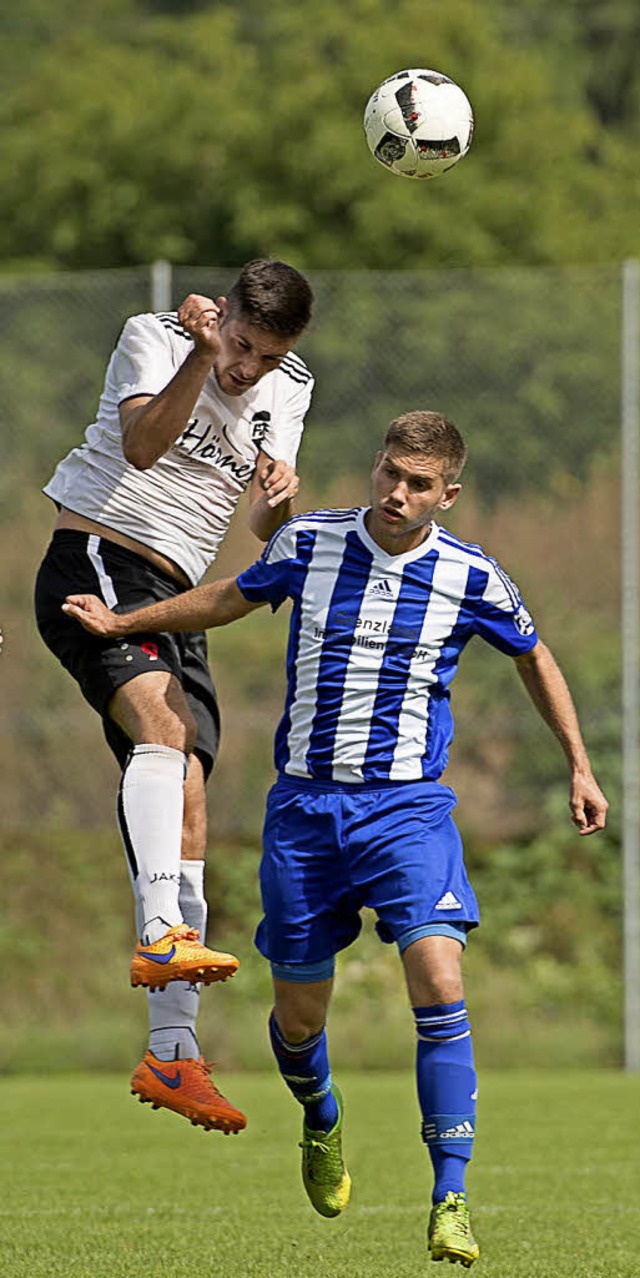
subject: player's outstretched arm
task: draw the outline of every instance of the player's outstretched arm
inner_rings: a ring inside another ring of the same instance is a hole
[[[605,827],[608,803],[595,779],[580,729],[578,718],[568,686],[551,652],[541,641],[530,652],[514,658],[518,672],[531,699],[541,716],[550,727],[560,743],[567,758],[571,772],[569,804],[574,822],[582,835],[588,835]]]
[[[168,600],[126,613],[114,613],[95,595],[87,594],[69,595],[61,609],[79,621],[89,632],[100,637],[117,637],[142,632],[192,632],[225,625],[246,615],[263,604],[249,603],[242,594],[234,577],[197,587]]]

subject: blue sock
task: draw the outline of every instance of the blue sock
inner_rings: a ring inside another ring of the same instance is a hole
[[[463,1000],[453,1003],[413,1008],[417,1032],[417,1089],[423,1121],[422,1136],[428,1148],[435,1176],[433,1203],[442,1202],[448,1192],[464,1192],[466,1167],[472,1155],[476,1109],[477,1083],[470,1026],[465,1005]]]
[[[286,1041],[272,1011],[269,1021],[270,1042],[282,1077],[295,1098],[304,1107],[306,1124],[313,1131],[331,1132],[338,1118],[338,1106],[333,1092],[325,1029],[301,1043],[292,1044]]]

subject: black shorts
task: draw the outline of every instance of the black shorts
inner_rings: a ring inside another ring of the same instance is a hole
[[[56,530],[38,573],[35,591],[35,609],[38,628],[45,643],[78,683],[86,700],[101,716],[107,741],[122,767],[131,749],[131,740],[108,716],[107,707],[115,691],[137,675],[155,670],[168,671],[179,680],[197,725],[195,749],[208,777],[216,758],[220,732],[220,718],[216,694],[208,664],[206,636],[203,632],[184,634],[142,634],[105,640],[89,634],[77,621],[62,612],[61,606],[68,594],[87,593],[96,594],[117,612],[124,612],[181,594],[184,587],[143,557],[108,540],[76,530]]]

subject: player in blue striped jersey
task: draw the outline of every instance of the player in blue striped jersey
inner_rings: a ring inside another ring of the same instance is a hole
[[[287,703],[274,740],[277,780],[268,797],[261,874],[264,915],[256,933],[256,945],[271,963],[275,994],[270,1026],[272,1047],[283,1078],[303,1107],[303,1179],[312,1204],[325,1216],[337,1215],[348,1203],[351,1182],[341,1154],[342,1101],[331,1075],[325,1028],[337,952],[356,938],[364,905],[376,910],[380,938],[396,943],[402,958],[417,1034],[417,1088],[435,1178],[428,1235],[431,1258],[473,1263],[479,1252],[471,1232],[464,1182],[475,1130],[476,1078],[460,963],[469,932],[479,924],[477,903],[466,874],[459,835],[451,816],[456,795],[440,781],[454,729],[448,693],[463,648],[475,634],[513,659],[531,699],[560,742],[570,766],[570,808],[581,835],[603,828],[608,805],[593,775],[569,690],[551,653],[541,640],[514,584],[482,548],[459,541],[434,521],[457,500],[466,448],[456,427],[439,414],[415,411],[391,423],[373,469],[371,506],[365,509],[319,511],[294,517],[275,534],[258,562],[236,578],[204,586],[153,607],[116,617],[94,597],[72,596],[65,607],[95,634],[112,636],[159,630],[187,630],[225,624],[268,602],[275,611],[287,598],[293,602],[287,650]]]

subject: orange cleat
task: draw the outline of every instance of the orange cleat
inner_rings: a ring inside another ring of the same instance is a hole
[[[152,990],[165,988],[170,982],[178,980],[207,985],[233,976],[239,966],[239,960],[231,954],[214,951],[199,943],[199,931],[182,924],[169,930],[160,940],[149,945],[138,944],[132,960],[130,972],[132,986],[144,986]]]
[[[150,1103],[154,1109],[165,1108],[187,1117],[194,1126],[201,1125],[207,1130],[219,1130],[226,1134],[237,1133],[246,1127],[248,1121],[242,1112],[233,1107],[217,1089],[210,1078],[212,1065],[205,1062],[202,1056],[198,1059],[191,1058],[166,1062],[158,1059],[149,1049],[133,1074],[131,1080],[131,1093],[139,1097],[141,1102]]]

